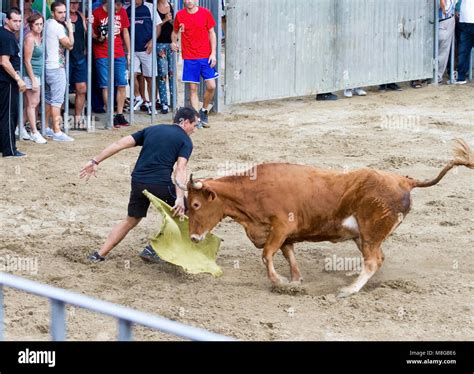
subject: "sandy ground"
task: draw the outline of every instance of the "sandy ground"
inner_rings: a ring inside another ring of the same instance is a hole
[[[140,149],[126,151],[101,164],[98,178],[84,184],[78,177],[81,165],[112,141],[143,127],[147,117],[141,117],[142,124],[126,130],[98,130],[95,134],[75,133],[76,142],[68,144],[49,143],[44,146],[23,142],[18,147],[29,154],[25,160],[0,160],[1,232],[0,256],[38,260],[38,272],[9,270],[14,274],[155,314],[244,340],[472,340],[474,336],[474,171],[463,168],[450,172],[437,187],[414,190],[412,211],[384,246],[386,259],[383,267],[359,294],[346,299],[335,299],[335,292],[356,277],[351,271],[325,271],[327,259],[356,257],[360,254],[353,243],[301,243],[296,246],[297,258],[304,277],[304,291],[293,295],[272,292],[260,257],[262,252],[254,248],[239,225],[226,218],[214,231],[224,240],[217,260],[225,275],[216,279],[207,275],[189,276],[171,266],[144,263],[136,256],[159,226],[158,214],[153,211],[110,255],[105,263],[90,265],[85,260],[86,255],[100,246],[109,231],[126,213],[129,192],[130,172]],[[474,148],[473,105],[474,85],[461,87],[443,86],[383,93],[372,89],[366,98],[342,99],[336,102],[316,102],[311,98],[252,104],[227,108],[225,113],[211,116],[212,128],[193,135],[195,149],[189,169],[198,177],[215,176],[226,165],[274,161],[295,162],[347,170],[368,166],[423,179],[434,177],[451,156],[452,138],[462,137]],[[49,305],[46,300],[8,289],[6,293],[6,337],[10,340],[48,340]],[[115,340],[117,323],[112,318],[68,307],[68,338],[72,340]],[[133,334],[137,340],[158,340],[175,338],[137,326]],[[275,261],[277,270],[287,277],[290,269],[279,252]],[[169,116],[158,116],[162,122],[169,122]]]

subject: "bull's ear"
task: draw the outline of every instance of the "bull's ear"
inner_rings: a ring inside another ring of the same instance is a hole
[[[217,194],[209,187],[206,187],[205,190],[208,195],[208,201],[212,201],[216,199],[217,198]]]

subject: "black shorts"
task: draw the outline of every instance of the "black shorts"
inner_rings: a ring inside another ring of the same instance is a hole
[[[128,208],[128,216],[138,218],[146,217],[148,209],[151,201],[142,193],[145,189],[152,194],[164,201],[170,206],[174,206],[176,198],[175,187],[174,185],[167,185],[145,184],[132,181],[130,197]]]

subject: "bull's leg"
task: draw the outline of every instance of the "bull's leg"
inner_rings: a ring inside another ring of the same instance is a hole
[[[362,247],[363,255],[364,260],[362,270],[358,277],[350,286],[342,288],[339,292],[337,296],[340,297],[346,297],[358,292],[368,281],[376,272],[382,265],[383,261],[383,255],[380,246],[381,243],[375,244],[376,245],[362,242],[361,247]]]
[[[288,262],[290,266],[291,278],[291,282],[300,284],[301,283],[303,279],[297,264],[295,255],[294,250],[294,245],[292,244],[284,244],[281,248],[282,251],[284,256]]]
[[[280,230],[274,227],[267,240],[264,246],[262,257],[263,263],[266,265],[268,278],[269,278],[273,285],[277,286],[283,283],[288,283],[287,279],[277,274],[274,267],[273,262],[273,257],[276,252],[280,249],[286,239],[286,235]]]

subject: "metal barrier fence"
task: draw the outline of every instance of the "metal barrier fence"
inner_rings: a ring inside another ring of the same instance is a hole
[[[226,43],[226,76],[224,89],[218,84],[212,110],[219,111],[221,98],[225,95],[226,104],[313,94],[357,86],[433,77],[436,69],[438,27],[432,26],[437,24],[439,0],[402,1],[395,3],[364,0],[308,0],[297,2],[286,0],[264,0],[252,2],[241,0],[227,0],[228,36]],[[92,25],[87,22],[87,61],[88,65],[86,119],[87,131],[93,131],[91,93],[92,82],[91,69],[93,63],[92,44]],[[109,66],[107,120],[106,129],[113,126],[114,74],[112,33],[114,28],[113,21],[108,29],[109,51]],[[223,14],[220,0],[201,0],[200,5],[210,9],[216,21],[217,47],[217,70],[224,71],[221,59],[221,18]],[[134,124],[135,6],[131,6],[131,28],[130,104],[129,123]],[[153,27],[153,50],[152,105],[155,109],[157,69],[156,27]],[[170,106],[175,109],[177,105],[177,54],[173,52],[173,101]],[[45,84],[41,84],[41,133],[46,134]],[[66,74],[67,84],[63,125],[66,133],[69,129],[69,75]],[[92,0],[81,0],[88,19],[92,19]],[[454,81],[454,39],[451,51],[451,81]],[[20,95],[19,123],[23,123],[23,95]],[[182,6],[182,0],[171,0],[176,13]],[[47,0],[42,0],[42,16],[46,19]],[[108,12],[114,12],[114,1],[109,1]],[[154,123],[157,111],[153,110],[149,123]],[[189,91],[186,87],[184,101],[189,104]],[[24,30],[20,29],[20,44],[24,43]],[[23,76],[23,48],[21,48],[21,72]],[[24,0],[19,0],[20,10],[24,11]],[[68,16],[70,7],[70,0],[65,0]],[[157,24],[156,13],[153,13],[153,26]],[[472,80],[472,67],[473,51],[469,76]],[[204,84],[200,86],[200,94],[202,98]],[[401,56],[406,56],[405,61],[400,62]],[[378,59],[377,52],[385,56]],[[43,49],[46,43],[43,32]],[[154,10],[158,0],[153,0]],[[389,60],[398,59],[396,64]],[[378,6],[376,13],[371,11]]]
[[[257,2],[242,0],[227,0],[227,15],[225,104],[232,104],[311,95],[336,91],[344,89],[429,78],[433,78],[436,74],[438,41],[435,37],[439,30],[438,19],[439,0],[401,0],[396,2],[367,0],[309,0],[303,1],[281,0],[261,0]]]
[[[207,341],[232,341],[232,338],[210,332],[206,330],[190,326],[129,308],[96,299],[62,289],[39,283],[6,273],[0,271],[0,341],[4,341],[4,296],[3,291],[4,287],[9,287],[42,297],[48,298],[51,302],[51,338],[55,341],[66,341],[66,304],[72,305],[116,318],[118,322],[118,341],[132,341],[132,324],[137,324],[179,337],[192,340]]]

